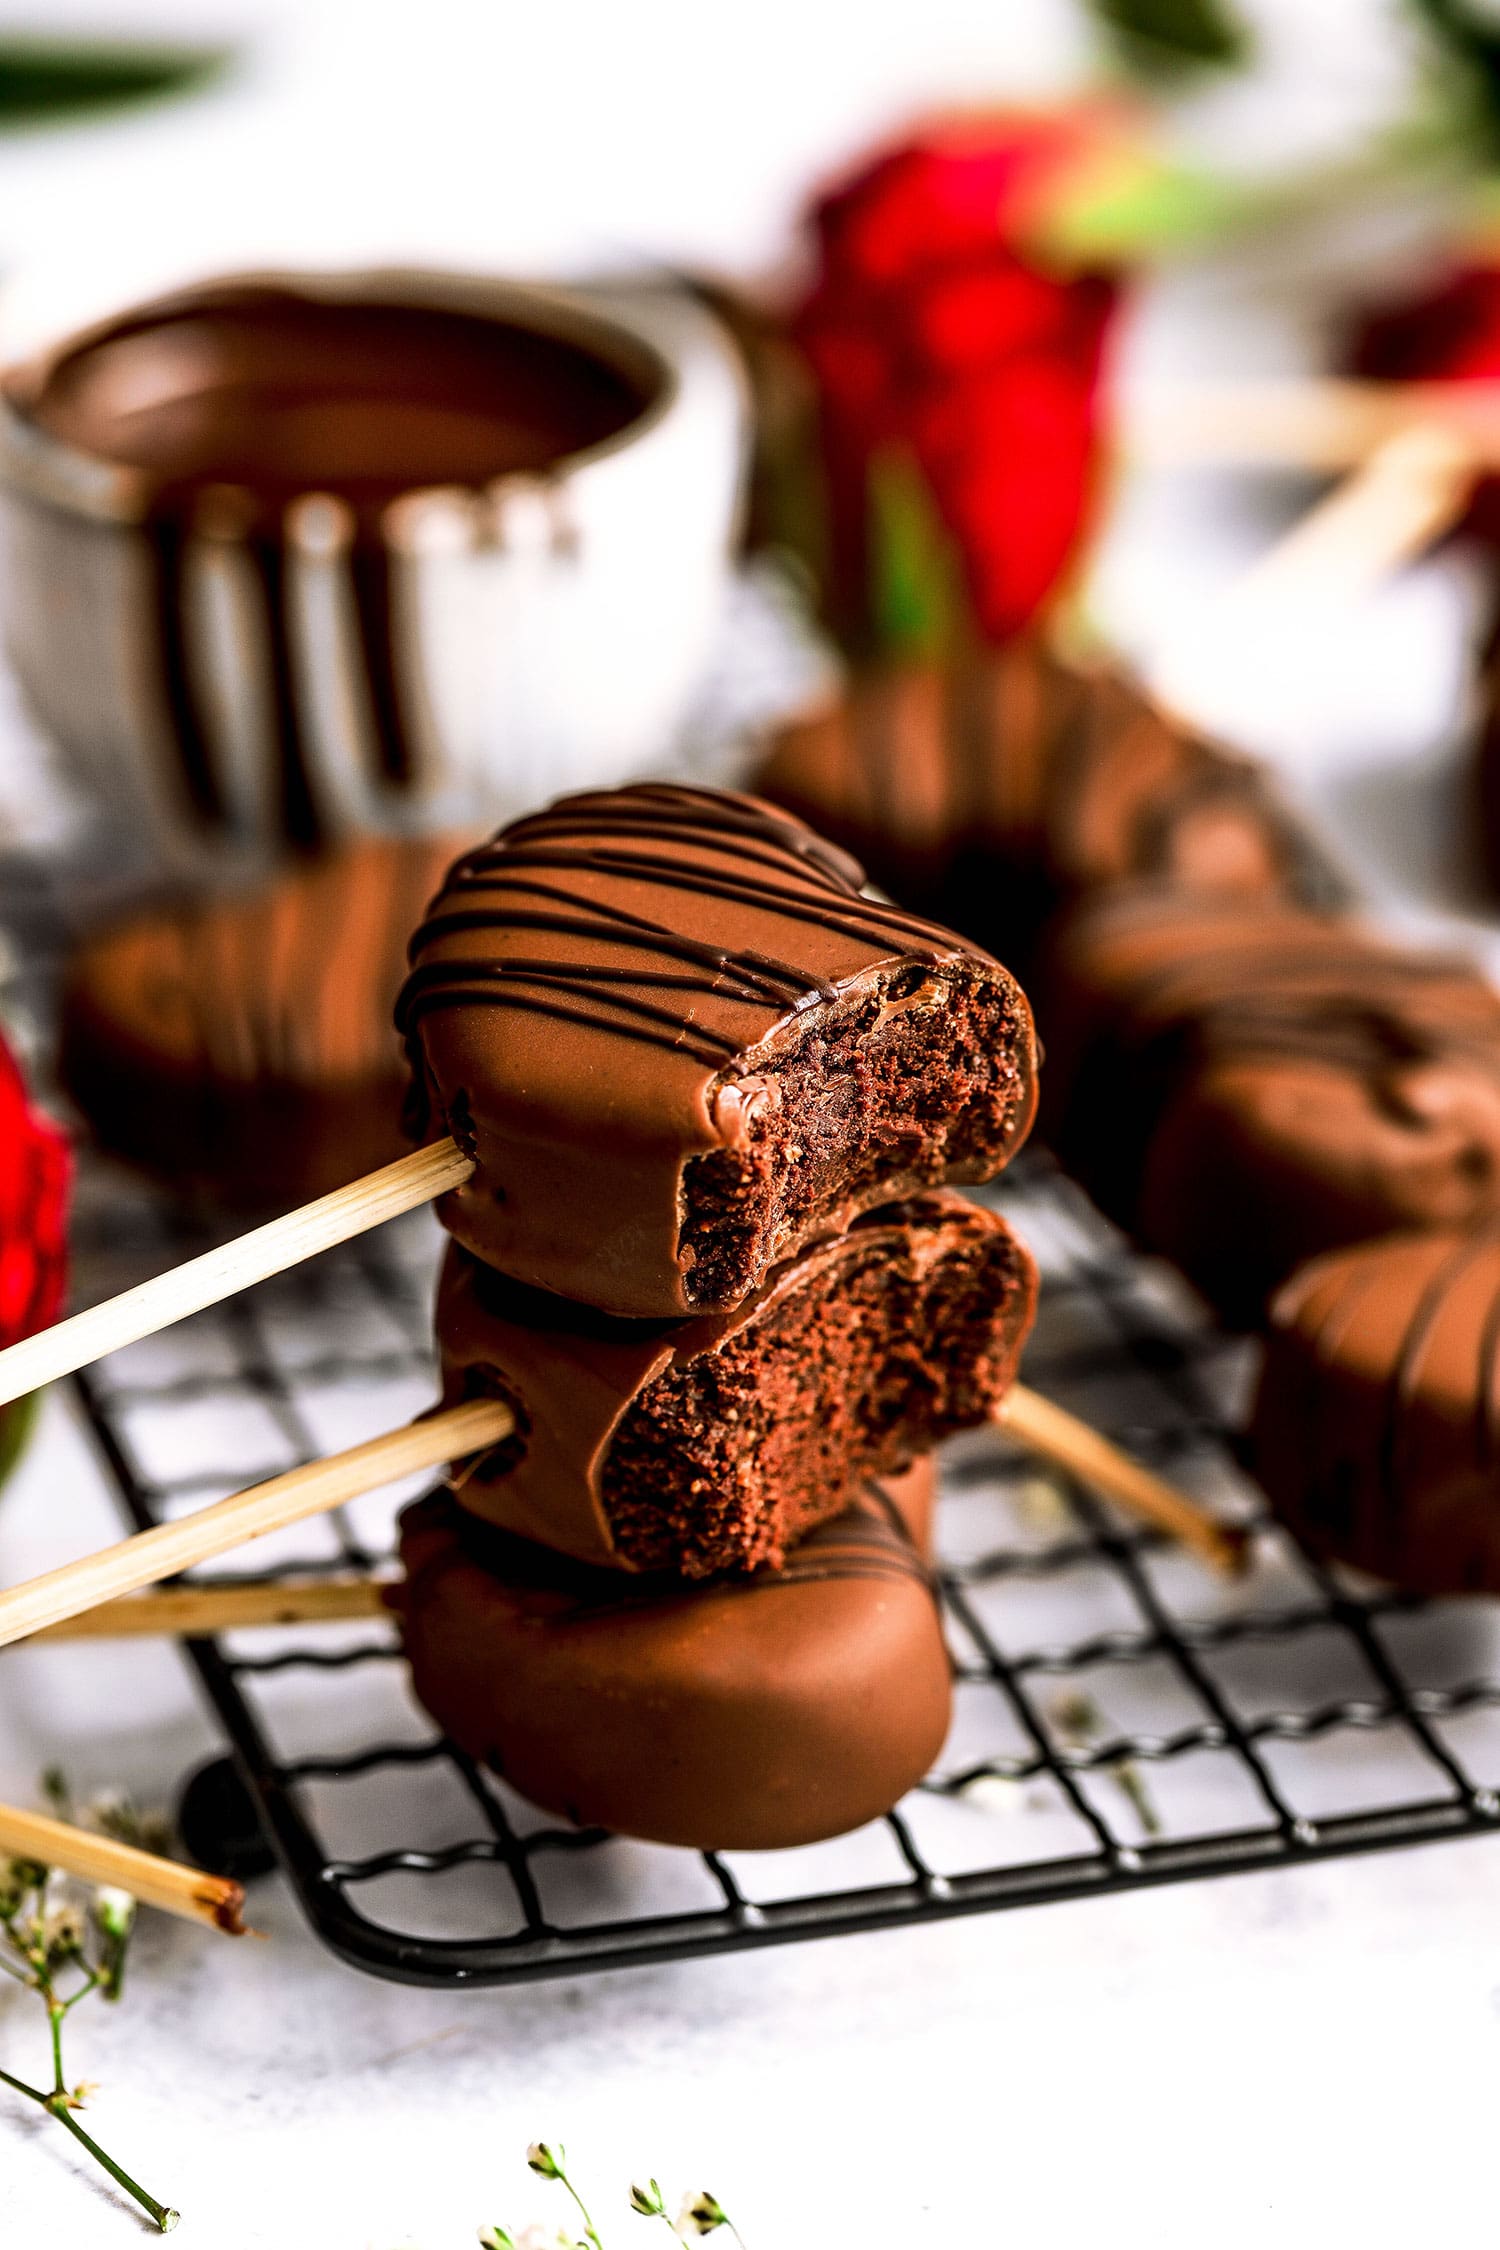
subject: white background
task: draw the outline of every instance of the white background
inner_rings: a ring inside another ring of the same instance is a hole
[[[633,2172],[717,2188],[757,2250],[817,2243],[1207,2246],[1493,2242],[1487,2163],[1500,2093],[1500,1942],[1494,1849],[1467,1845],[498,1995],[438,1998],[365,1982],[321,1956],[274,1885],[255,1900],[269,1943],[236,1947],[153,1922],[126,2007],[77,2018],[74,2068],[104,2081],[97,2129],[187,2214],[182,2240],[222,2250],[439,2250],[551,2208],[520,2160],[533,2135],[563,2137],[609,2209]],[[544,271],[660,257],[758,277],[788,264],[795,206],[820,171],[922,102],[1062,84],[1084,51],[1070,10],[1015,0],[589,5],[140,4],[132,25],[257,31],[238,81],[194,108],[0,144],[0,320],[17,336],[58,306],[190,264],[408,256]],[[1215,593],[1308,495],[1234,480],[1127,477],[1095,589],[1100,615],[1249,743],[1278,756],[1393,915],[1440,919],[1452,900],[1453,740],[1475,578],[1450,561],[1416,573],[1356,610],[1331,595],[1248,647],[1214,641]],[[172,1651],[120,1650],[0,1656],[0,1792],[25,1797],[45,1759],[159,1799],[213,1739]],[[1399,99],[1407,65],[1385,10],[1354,0],[1263,7],[1266,65],[1256,84],[1198,105],[1184,140],[1245,164],[1333,150]],[[1131,372],[1293,367],[1316,350],[1330,286],[1348,287],[1366,253],[1356,233],[1257,250],[1150,291],[1129,350]],[[132,2223],[52,2125],[0,2108],[0,2243],[73,2250],[132,2239]],[[0,1507],[0,1582],[99,1542],[115,1530],[64,1406],[51,1404],[42,1440]],[[0,2056],[37,2067],[37,2025],[19,2000],[0,2007]],[[46,22],[109,23],[107,12],[52,6]],[[628,2243],[645,2223],[622,2215],[607,2238]]]

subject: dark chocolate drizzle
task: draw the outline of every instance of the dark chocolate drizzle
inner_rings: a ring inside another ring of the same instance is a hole
[[[421,1078],[415,1040],[422,1018],[436,1009],[472,1005],[506,1007],[557,1017],[685,1054],[713,1069],[730,1062],[745,1043],[693,1021],[684,1010],[664,1004],[668,994],[711,994],[734,1005],[785,1015],[836,997],[836,987],[809,977],[805,966],[756,951],[712,946],[666,924],[595,899],[564,878],[590,872],[699,896],[716,896],[834,932],[933,965],[978,951],[918,917],[860,895],[860,868],[788,817],[747,798],[665,784],[650,784],[620,791],[580,794],[515,824],[458,861],[410,947],[412,968],[398,1005],[396,1021],[412,1052],[414,1084]],[[427,961],[421,957],[433,943],[458,933],[533,930],[608,943],[626,956],[622,963],[467,956]],[[683,858],[643,848],[651,843],[701,845],[718,859]],[[635,965],[638,957],[674,963],[664,970]],[[641,997],[641,988],[663,995],[662,1003]]]
[[[1126,1006],[1136,1028],[1120,1042],[1140,1050],[1184,1040],[1196,1058],[1300,1060],[1374,1077],[1391,1068],[1457,1056],[1500,1078],[1500,1006],[1489,1032],[1447,1020],[1441,1011],[1442,986],[1472,974],[1462,962],[1432,956],[1392,955],[1330,927],[1327,942],[1317,927],[1305,939],[1252,948],[1233,942],[1220,950],[1185,952],[1130,977]],[[1434,991],[1440,1004],[1437,1015],[1424,1015]]]

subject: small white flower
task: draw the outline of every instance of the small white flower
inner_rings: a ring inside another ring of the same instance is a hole
[[[985,1813],[1009,1818],[1025,1808],[1026,1792],[1021,1781],[1015,1777],[987,1771],[982,1771],[964,1780],[958,1792],[963,1803]]]
[[[560,2177],[565,2155],[562,2145],[558,2144],[555,2150],[547,2144],[538,2142],[529,2145],[526,2160],[530,2169],[541,2177],[555,2179]]]
[[[129,1936],[136,1917],[137,1903],[132,1894],[116,1886],[103,1886],[96,1891],[94,1897],[94,1918],[100,1930],[109,1937],[122,1940]]]
[[[728,2224],[727,2216],[717,2200],[710,2191],[702,2190],[685,2198],[676,2224],[680,2234],[685,2227],[702,2237]]]
[[[42,1927],[43,1944],[49,1956],[81,1952],[86,1934],[83,1914],[75,1903],[67,1902],[53,1907],[45,1915]]]

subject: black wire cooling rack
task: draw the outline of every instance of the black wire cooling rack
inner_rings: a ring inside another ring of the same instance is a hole
[[[924,1920],[1496,1829],[1500,1816],[1500,1603],[1418,1604],[1310,1564],[1260,1510],[1234,1459],[1253,1351],[1213,1332],[1166,1270],[1136,1258],[1039,1151],[1024,1157],[994,1196],[1037,1252],[1045,1283],[1028,1379],[1254,1530],[1254,1570],[1224,1586],[1179,1550],[988,1432],[961,1440],[946,1453],[938,1538],[958,1715],[940,1767],[885,1820],[850,1838],[790,1853],[697,1855],[559,1827],[439,1738],[411,1698],[393,1633],[371,1625],[252,1632],[187,1645],[275,1849],[317,1933],[344,1959],[386,1977],[427,1984],[496,1984]],[[428,1320],[437,1231],[420,1213],[100,1364],[77,1385],[109,1477],[136,1524],[153,1524],[399,1421],[433,1396]],[[279,1574],[380,1567],[408,1485],[255,1549],[258,1570]],[[183,1249],[156,1206],[87,1181],[81,1231],[115,1270],[90,1275],[91,1295]]]

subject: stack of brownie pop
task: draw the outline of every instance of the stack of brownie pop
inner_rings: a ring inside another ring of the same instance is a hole
[[[416,934],[398,1017],[412,1060],[414,1131],[452,1134],[475,1169],[437,1208],[451,1236],[436,1311],[446,1401],[493,1394],[512,1409],[515,1433],[403,1517],[403,1622],[417,1693],[450,1735],[538,1804],[579,1823],[702,1848],[791,1846],[849,1829],[886,1810],[932,1763],[949,1720],[949,1672],[927,1562],[934,1444],[993,1415],[1011,1382],[1034,1304],[1035,1270],[1001,1220],[950,1188],[995,1176],[1022,1141],[1034,1108],[1035,1049],[1028,1003],[1012,976],[977,948],[862,891],[862,870],[787,814],[749,798],[663,785],[570,797],[458,860]]]

